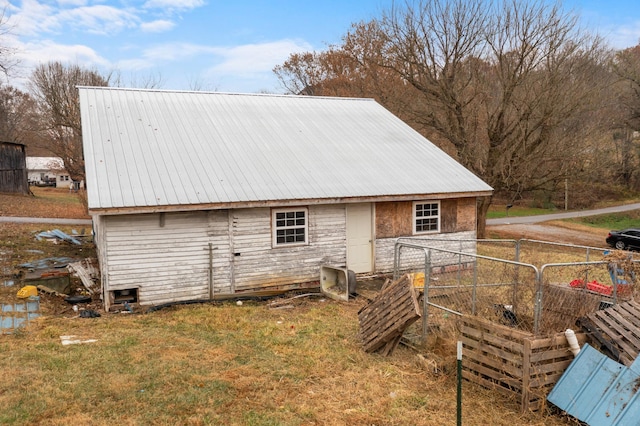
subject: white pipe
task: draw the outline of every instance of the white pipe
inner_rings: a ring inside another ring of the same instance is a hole
[[[577,340],[575,333],[572,329],[567,329],[565,332],[565,336],[569,344],[571,352],[575,356],[573,357],[577,356],[580,351],[580,347]]]

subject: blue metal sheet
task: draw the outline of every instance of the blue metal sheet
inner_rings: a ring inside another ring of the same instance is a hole
[[[602,354],[586,343],[581,351],[570,365],[548,396],[547,400],[572,416],[590,425],[604,426],[609,425],[635,425],[640,424],[640,406],[638,395],[640,388],[640,364],[637,358],[630,368],[616,362]]]

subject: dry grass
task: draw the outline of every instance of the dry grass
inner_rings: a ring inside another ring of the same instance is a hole
[[[84,194],[84,191],[75,192],[71,192],[67,189],[47,187],[37,187],[33,186],[29,187],[34,195],[26,195],[4,194],[0,195],[0,216],[16,216],[54,218],[81,218],[85,219],[89,218],[87,211],[82,202],[81,198]]]
[[[295,307],[287,310],[270,309],[267,302],[247,302],[239,307],[233,303],[185,306],[137,315],[108,314],[96,319],[46,317],[21,334],[2,337],[0,367],[4,373],[0,388],[0,423],[25,424],[195,424],[262,425],[438,425],[454,423],[456,410],[455,358],[442,354],[444,373],[436,374],[419,366],[415,351],[401,347],[389,358],[363,352],[357,340],[357,311],[365,301],[341,302],[312,298],[292,301]],[[566,425],[568,420],[552,415],[520,415],[517,404],[469,383],[464,383],[463,410],[464,423],[482,425]],[[84,345],[61,346],[59,336],[69,334],[98,340]]]

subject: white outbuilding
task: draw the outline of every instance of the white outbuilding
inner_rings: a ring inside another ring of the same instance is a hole
[[[106,308],[125,301],[149,305],[283,290],[318,281],[321,265],[332,265],[363,273],[391,272],[393,265],[393,247],[397,237],[441,236],[454,239],[475,239],[477,198],[492,194],[492,188],[375,101],[368,99],[147,90],[81,86],[80,97],[88,205],[93,221]]]

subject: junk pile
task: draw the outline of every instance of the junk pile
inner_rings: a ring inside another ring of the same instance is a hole
[[[50,294],[71,294],[70,272],[67,268],[70,263],[76,261],[68,257],[49,257],[17,265],[23,271],[22,275],[25,285],[33,286],[40,290]]]
[[[607,269],[609,275],[611,279],[611,284],[601,283],[596,280],[586,282],[582,279],[574,279],[569,283],[570,287],[578,289],[585,289],[591,292],[601,294],[607,296],[622,296],[627,297],[632,295],[633,289],[633,285],[636,281],[636,273],[640,271],[640,264],[634,262],[631,256],[625,252],[615,251],[613,252],[605,251],[605,258],[608,262]]]
[[[39,295],[47,295],[56,298],[62,299],[66,306],[71,305],[74,311],[82,313],[90,307],[94,297],[100,295],[100,279],[96,259],[75,259],[67,257],[49,257],[17,265],[19,272],[14,283],[20,281],[23,285],[16,293],[17,298],[35,297],[39,299]],[[54,310],[59,312],[67,310],[54,302]],[[83,317],[95,317],[100,315],[82,316]]]

